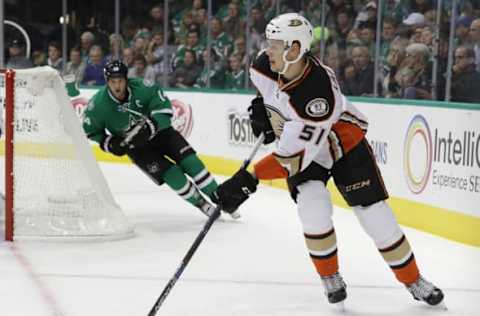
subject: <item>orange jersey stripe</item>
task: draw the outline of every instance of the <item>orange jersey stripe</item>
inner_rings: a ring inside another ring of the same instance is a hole
[[[269,180],[283,178],[287,178],[288,174],[287,170],[279,163],[273,154],[269,154],[263,158],[254,165],[255,174],[258,179],[263,180]]]
[[[348,152],[363,139],[365,135],[365,131],[364,131],[355,124],[343,121],[339,121],[332,125],[332,129],[337,135],[340,140],[341,145],[343,149],[343,153],[345,154]]]

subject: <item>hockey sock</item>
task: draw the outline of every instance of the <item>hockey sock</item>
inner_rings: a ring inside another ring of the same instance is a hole
[[[185,175],[180,167],[176,165],[173,165],[164,173],[163,178],[164,182],[171,188],[182,198],[196,207],[200,207],[205,203],[205,199],[201,195],[197,188],[193,184]]]
[[[203,163],[196,154],[192,154],[187,156],[187,157],[180,161],[180,165],[185,172],[194,180],[196,186],[204,193],[210,197],[217,188],[217,183],[213,177],[207,169]]]
[[[390,246],[386,248],[379,250],[384,259],[389,265],[398,280],[406,285],[416,282],[419,276],[419,271],[415,259],[414,255],[406,238],[404,234],[400,239]]]
[[[329,276],[335,274],[339,270],[337,252],[336,237],[335,230],[332,228],[331,230],[323,234],[304,234],[307,246],[312,260],[318,273],[322,276]]]

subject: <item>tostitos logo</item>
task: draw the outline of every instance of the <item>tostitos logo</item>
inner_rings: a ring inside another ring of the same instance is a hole
[[[424,190],[428,182],[430,176],[432,165],[432,139],[429,126],[425,118],[421,115],[416,115],[411,121],[408,127],[404,143],[404,172],[407,184],[412,193],[419,194]]]

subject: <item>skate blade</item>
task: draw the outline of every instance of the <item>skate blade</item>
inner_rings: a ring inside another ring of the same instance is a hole
[[[346,311],[345,305],[344,301],[340,301],[342,302],[335,303],[333,304],[338,311],[342,313],[345,313]]]
[[[230,214],[229,214],[231,218],[236,220],[240,218],[241,218],[241,213],[237,211],[235,212],[234,212]]]
[[[442,310],[444,311],[448,311],[448,309],[444,302],[443,301],[441,302],[435,306],[432,306],[436,309]]]

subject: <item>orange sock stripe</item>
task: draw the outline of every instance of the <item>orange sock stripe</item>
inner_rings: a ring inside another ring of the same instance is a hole
[[[322,276],[329,276],[334,274],[339,271],[337,270],[339,269],[338,262],[337,250],[336,249],[332,255],[324,257],[319,257],[312,255],[310,255],[316,269],[318,273]]]
[[[420,274],[413,254],[412,254],[410,258],[403,264],[401,266],[391,267],[397,279],[401,282],[408,285],[409,284],[414,283],[418,278]]]

